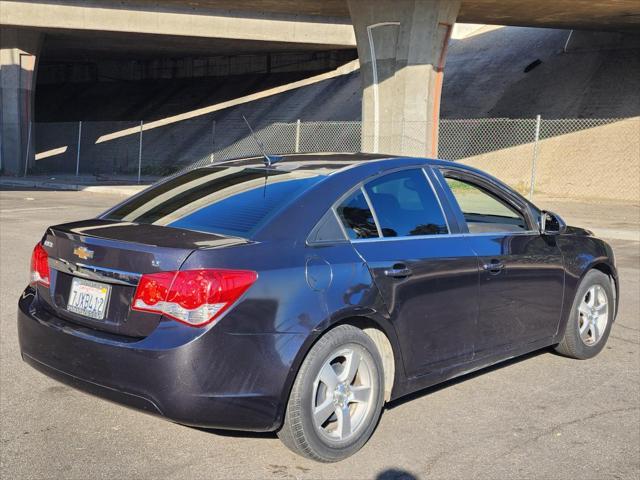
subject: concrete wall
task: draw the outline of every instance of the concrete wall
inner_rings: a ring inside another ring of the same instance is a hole
[[[334,69],[347,62],[356,59],[356,50],[332,50],[330,51],[278,52],[271,54],[253,54],[199,57],[161,57],[159,51],[153,59],[94,59],[85,61],[49,59],[45,50],[38,71],[38,85],[99,82],[121,82],[199,78],[204,77],[222,77],[257,74],[324,71]]]
[[[33,138],[29,131],[29,125],[33,118],[33,92],[35,88],[35,79],[37,67],[37,56],[41,46],[42,35],[38,32],[30,30],[15,29],[2,27],[0,31],[0,171],[7,171],[16,173],[23,170],[25,162],[32,162],[33,150]]]
[[[593,32],[573,32],[566,30],[485,26],[467,37],[451,40],[443,90],[442,118],[496,117],[515,118],[529,118],[539,114],[546,118],[578,118],[628,117],[640,114],[640,36]],[[525,68],[537,60],[542,63],[529,71]],[[563,48],[572,34],[566,52]]]
[[[203,5],[165,2],[133,2],[126,0],[116,2],[90,0],[81,2],[66,1],[24,1],[2,0],[0,11],[0,24],[10,26],[45,29],[63,29],[147,34],[207,38],[218,38],[272,42],[282,42],[301,45],[355,45],[353,29],[346,19],[330,18],[321,19],[315,16],[272,12],[268,10],[240,11],[207,7]]]

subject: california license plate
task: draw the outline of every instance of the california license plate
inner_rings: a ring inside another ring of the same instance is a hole
[[[100,320],[104,319],[107,306],[109,300],[111,287],[108,285],[79,278],[73,278],[67,308],[68,310],[74,313],[95,319]]]

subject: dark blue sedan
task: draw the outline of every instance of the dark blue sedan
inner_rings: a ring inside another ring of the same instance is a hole
[[[591,358],[604,348],[617,310],[618,280],[612,248],[586,230],[566,226],[558,215],[542,211],[498,180],[471,167],[435,160],[364,155],[290,155],[268,166],[258,158],[238,160],[193,170],[157,184],[94,219],[50,227],[33,251],[31,282],[19,300],[18,323],[22,358],[39,371],[84,391],[191,426],[256,431],[275,431],[289,448],[304,456],[327,462],[343,459],[362,447],[374,431],[384,403],[446,380],[547,346],[576,359]]]

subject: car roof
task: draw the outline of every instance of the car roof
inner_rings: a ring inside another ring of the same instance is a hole
[[[348,170],[353,171],[355,167],[360,167],[364,170],[369,171],[376,170],[380,172],[393,167],[409,167],[413,165],[429,165],[439,167],[453,167],[475,173],[494,183],[501,188],[510,192],[520,198],[526,203],[537,209],[535,205],[514,189],[497,178],[486,172],[465,164],[439,159],[377,153],[375,154],[358,152],[354,153],[324,152],[322,153],[304,153],[277,155],[281,158],[269,168],[285,170],[312,170],[320,174],[330,175]],[[262,156],[255,156],[229,160],[215,163],[211,166],[242,166],[260,168],[266,168]]]
[[[359,165],[369,165],[381,163],[391,160],[395,161],[401,160],[423,164],[440,165],[451,164],[447,161],[423,157],[414,157],[388,154],[356,153],[313,153],[277,155],[280,159],[269,168],[287,170],[323,170],[328,174],[347,169]],[[248,157],[228,160],[214,163],[210,166],[227,166],[265,168],[264,157],[260,156]]]
[[[335,171],[356,164],[378,160],[382,160],[397,157],[390,155],[362,153],[309,153],[299,154],[293,154],[277,155],[280,159],[270,168],[288,170],[298,169],[307,170],[312,170],[325,169],[331,171]],[[211,166],[241,166],[261,168],[265,168],[264,157],[260,156],[254,156],[243,158],[233,159],[221,162],[217,162]]]
[[[214,163],[210,167],[221,166],[249,167],[258,168],[270,168],[283,171],[304,170],[312,170],[320,174],[330,175],[339,172],[352,171],[357,167],[370,172],[374,170],[379,172],[396,167],[407,167],[421,165],[429,165],[437,167],[453,167],[475,173],[522,198],[528,203],[535,206],[512,188],[497,178],[486,172],[465,164],[440,159],[376,153],[364,153],[360,152],[352,153],[328,152],[324,153],[302,153],[278,155],[279,160],[270,167],[266,167],[264,163],[264,157],[258,156],[240,158]]]

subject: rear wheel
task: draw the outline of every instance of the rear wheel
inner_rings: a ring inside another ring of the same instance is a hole
[[[321,462],[335,462],[350,456],[361,448],[373,433],[383,405],[383,369],[380,355],[374,343],[361,329],[348,325],[341,325],[331,330],[318,340],[307,355],[297,375],[288,403],[283,426],[278,435],[285,445],[298,454]]]
[[[569,357],[579,359],[586,359],[591,358],[598,354],[604,347],[608,338],[614,317],[614,293],[609,277],[598,270],[591,270],[584,277],[577,291],[563,339],[556,347],[556,352]]]

